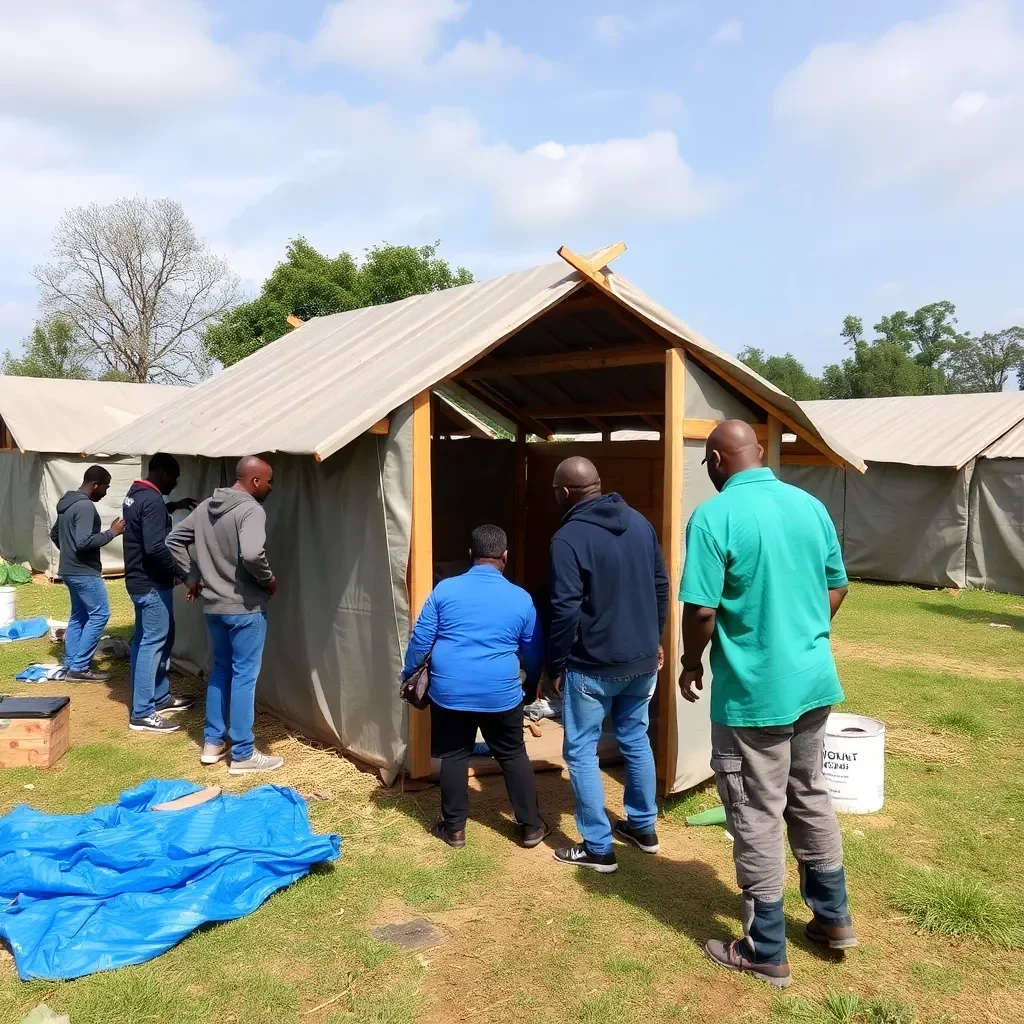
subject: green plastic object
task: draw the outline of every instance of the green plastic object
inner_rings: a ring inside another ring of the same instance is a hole
[[[726,825],[726,814],[724,806],[719,805],[693,815],[686,819],[686,825],[691,826]]]

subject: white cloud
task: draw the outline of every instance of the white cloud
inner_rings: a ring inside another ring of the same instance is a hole
[[[1006,3],[989,0],[967,4],[932,18],[898,24],[869,44],[837,43],[819,46],[780,83],[775,95],[775,113],[791,130],[796,139],[820,151],[842,177],[860,188],[919,187],[966,202],[989,203],[1024,193],[1024,32]]]
[[[732,19],[723,23],[717,30],[712,38],[713,42],[719,44],[736,44],[742,41],[743,35],[743,21]]]
[[[153,116],[188,108],[207,98],[237,92],[245,86],[246,73],[235,53],[210,39],[206,14],[195,0],[42,0],[32,3],[0,2],[0,111],[60,120],[85,117],[110,127],[110,119],[137,121]]]
[[[616,45],[635,32],[638,26],[631,18],[621,14],[606,14],[597,18],[594,25],[594,32],[596,37],[600,42],[611,45]]]
[[[456,0],[341,0],[328,7],[309,47],[309,55],[315,60],[402,79],[416,80],[429,75],[455,77],[499,77],[550,70],[547,62],[524,53],[519,47],[505,43],[495,31],[487,30],[481,40],[462,38],[450,49],[442,50],[442,35],[445,27],[460,22],[470,5]]]

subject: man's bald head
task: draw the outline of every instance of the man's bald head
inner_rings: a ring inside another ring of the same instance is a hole
[[[708,475],[717,490],[721,490],[730,477],[745,470],[762,467],[763,450],[751,425],[743,421],[734,419],[721,422],[711,433],[706,443],[706,460]]]
[[[259,457],[249,455],[239,460],[236,467],[236,481],[235,488],[247,491],[262,504],[273,488],[273,469],[266,461]]]
[[[580,456],[576,456],[565,460],[556,467],[553,482],[556,500],[563,509],[571,508],[580,502],[601,495],[601,481],[597,468],[590,460]]]

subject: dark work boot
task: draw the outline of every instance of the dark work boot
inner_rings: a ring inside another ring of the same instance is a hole
[[[430,830],[431,835],[444,842],[449,846],[453,848],[463,848],[466,842],[465,837],[465,830],[449,830],[443,821],[438,821]]]
[[[827,870],[801,865],[800,870],[802,897],[814,916],[803,932],[809,941],[837,950],[849,949],[858,945],[849,912],[844,868],[840,867]]]

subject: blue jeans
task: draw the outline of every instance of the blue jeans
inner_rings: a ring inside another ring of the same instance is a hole
[[[171,654],[175,638],[172,596],[172,589],[160,589],[130,596],[135,608],[135,628],[131,648],[132,718],[143,718],[155,713],[156,707],[168,697],[170,690],[169,674]]]
[[[65,637],[65,650],[64,665],[68,670],[80,672],[90,670],[92,660],[104,629],[109,621],[110,613],[107,590],[101,577],[92,575],[70,575],[62,578],[70,593],[71,611]]]
[[[610,715],[626,771],[624,808],[628,824],[643,834],[655,831],[657,815],[655,762],[648,735],[649,709],[657,677],[652,675],[613,679],[595,678],[568,670],[564,677],[563,696],[564,752],[574,795],[577,826],[587,851],[598,856],[612,851],[612,832],[605,808],[605,797],[598,759],[598,746],[605,717]]]
[[[253,729],[256,682],[260,669],[267,626],[265,610],[251,613],[226,615],[206,614],[213,652],[213,666],[207,688],[205,742],[211,744],[230,743],[232,761],[246,760],[252,756],[254,739]]]

